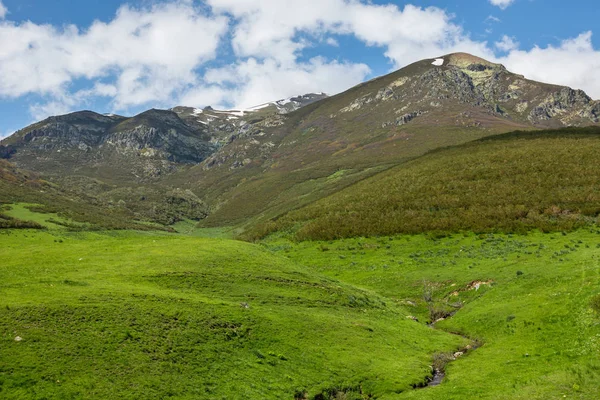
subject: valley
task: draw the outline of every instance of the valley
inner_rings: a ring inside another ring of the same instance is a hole
[[[532,81],[499,65],[462,52],[418,62],[333,96],[315,92],[233,111],[180,106],[167,110],[152,109],[131,117],[83,111],[49,118],[22,129],[0,143],[0,397],[8,399],[67,399],[112,398],[357,400],[372,399],[596,399],[600,397],[600,155],[600,104],[579,90]]]
[[[600,231],[583,229],[567,233],[513,235],[501,234],[457,234],[438,239],[419,234],[297,243],[275,235],[258,246],[227,239],[206,239],[158,232],[69,232],[64,226],[48,226],[47,231],[1,231],[3,266],[1,273],[2,308],[0,326],[3,351],[0,392],[4,398],[38,397],[63,398],[166,396],[177,398],[344,398],[348,399],[461,398],[517,399],[569,397],[591,399],[598,397],[600,318],[598,303]],[[432,364],[445,368],[445,376],[439,386],[414,389],[432,377]],[[427,325],[437,319],[435,331]]]

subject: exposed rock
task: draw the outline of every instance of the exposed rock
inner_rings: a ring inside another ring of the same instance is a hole
[[[360,109],[364,106],[372,102],[374,99],[372,98],[368,95],[367,95],[355,100],[352,103],[346,107],[342,108],[339,112],[342,113],[346,113],[354,111]]]
[[[8,146],[0,145],[0,159],[9,159],[15,152],[16,154],[16,149],[12,146]]]
[[[549,95],[530,112],[528,119],[533,122],[548,120],[557,116],[572,113],[577,109],[583,109],[583,112],[586,117],[593,121],[593,113],[585,114],[585,110],[592,100],[581,90],[575,90],[568,88],[561,88],[561,89]],[[582,115],[581,111],[577,114]]]
[[[405,114],[397,118],[395,122],[396,125],[399,126],[406,124],[413,120],[413,119],[426,113],[427,112],[423,111],[419,110],[411,113]]]
[[[524,112],[528,109],[529,105],[530,104],[526,101],[521,101],[515,106],[515,110],[519,113],[523,113]]]
[[[581,111],[580,115],[583,119],[584,118],[588,119],[593,122],[596,123],[600,122],[600,101],[594,101],[589,104],[585,109]]]

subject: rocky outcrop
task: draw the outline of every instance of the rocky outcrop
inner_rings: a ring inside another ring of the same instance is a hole
[[[16,151],[16,149],[12,146],[8,146],[0,145],[0,159],[9,159]]]
[[[178,163],[200,163],[214,152],[214,147],[206,141],[202,134],[194,130],[187,125],[173,111],[151,110],[124,121],[113,127],[103,139],[103,144],[125,154],[134,154],[149,158],[158,158]]]
[[[399,126],[408,124],[424,113],[429,112],[440,115],[443,123],[451,123],[447,113],[449,109],[456,110],[459,114],[466,109],[480,109],[482,115],[488,115],[524,125],[530,125],[551,127],[588,125],[599,122],[600,114],[597,102],[593,102],[583,91],[531,81],[510,72],[502,64],[496,64],[468,54],[456,53],[433,60],[423,60],[393,74],[395,79],[375,92],[360,95],[336,113],[329,115],[332,119],[346,113],[351,113],[368,108],[373,112],[379,108],[389,115],[382,115],[382,119],[387,122],[379,123],[382,129],[395,124]],[[394,123],[390,121],[390,116],[401,113],[405,113]],[[482,126],[482,121],[474,120],[470,126]],[[419,109],[418,114],[406,113],[411,109]],[[389,110],[389,104],[393,104],[395,109]],[[459,121],[454,124],[465,125]]]
[[[600,123],[600,101],[594,101],[589,104],[582,112],[581,110],[581,117],[584,118],[588,119],[594,122],[595,123]]]

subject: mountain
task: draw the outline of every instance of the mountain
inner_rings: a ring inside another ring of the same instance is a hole
[[[12,147],[14,154],[10,157],[15,162],[28,168],[50,174],[64,175],[65,169],[71,174],[79,174],[115,180],[119,178],[129,180],[135,177],[151,178],[173,170],[179,164],[194,164],[200,162],[213,152],[213,147],[208,141],[204,132],[194,129],[183,122],[174,112],[161,110],[150,110],[131,118],[101,115],[90,111],[85,111],[49,118],[17,132],[1,143]]]
[[[423,60],[386,76],[364,83],[345,92],[302,108],[278,119],[253,125],[248,131],[210,157],[203,163],[173,176],[175,183],[193,182],[213,209],[204,224],[211,225],[237,224],[252,218],[269,218],[309,203],[369,176],[434,149],[463,143],[483,137],[512,131],[598,124],[600,102],[593,101],[581,91],[532,81],[507,71],[504,67],[466,54],[453,54],[437,59]]]
[[[210,138],[210,142],[220,148],[234,140],[240,135],[242,135],[255,123],[269,119],[277,120],[277,115],[284,115],[297,110],[303,107],[328,97],[325,93],[311,93],[267,103],[241,110],[216,110],[211,107],[207,107],[203,109],[199,109],[191,107],[180,106],[170,109],[190,126],[201,131],[207,132]]]
[[[417,62],[391,74],[364,83],[335,96],[312,94],[264,104],[245,110],[218,111],[211,108],[176,107],[169,111],[151,110],[134,117],[104,116],[87,111],[48,119],[24,129],[2,142],[4,155],[20,167],[40,172],[57,183],[77,181],[76,189],[83,193],[93,192],[104,201],[119,202],[142,216],[148,206],[138,199],[178,189],[187,191],[208,207],[204,226],[237,225],[272,218],[315,201],[359,181],[437,148],[461,144],[484,137],[512,131],[599,125],[600,102],[591,100],[583,91],[532,81],[509,71],[504,67],[463,52]],[[91,182],[113,185],[109,195]]]

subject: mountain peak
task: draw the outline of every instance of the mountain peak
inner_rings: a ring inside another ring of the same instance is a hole
[[[437,66],[452,66],[473,71],[496,70],[507,70],[502,64],[497,64],[477,56],[468,53],[460,52],[445,55],[435,59],[436,60],[432,63]]]

